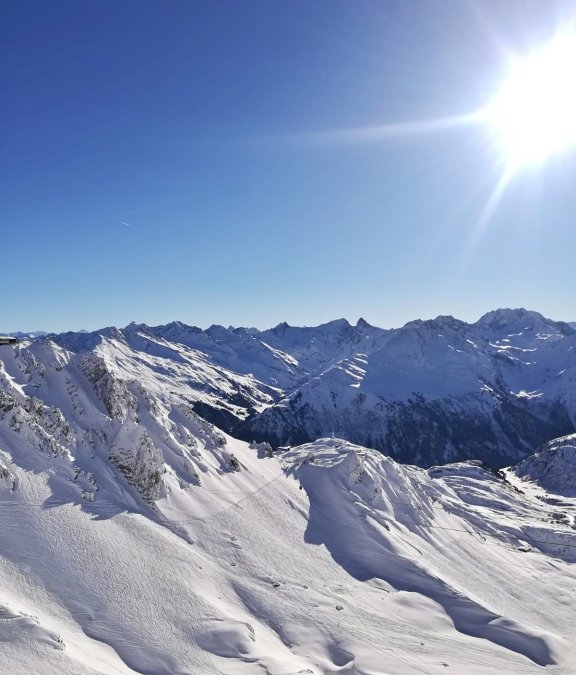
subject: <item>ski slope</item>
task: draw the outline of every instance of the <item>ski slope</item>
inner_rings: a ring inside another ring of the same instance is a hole
[[[497,673],[570,672],[576,626],[574,611],[576,540],[573,506],[570,523],[555,521],[547,504],[516,491],[512,486],[472,463],[424,470],[400,465],[376,452],[332,438],[296,448],[280,457],[268,457],[265,449],[227,439],[241,468],[223,475],[211,471],[202,485],[172,491],[153,506],[135,504],[119,477],[115,499],[99,493],[94,502],[72,503],[67,494],[64,458],[29,457],[29,461],[9,462],[4,437],[2,458],[16,479],[16,488],[3,484],[0,506],[2,532],[0,658],[3,672],[84,673],[428,673]],[[203,447],[202,456],[210,465],[211,453]],[[118,494],[125,494],[126,506],[121,510]]]

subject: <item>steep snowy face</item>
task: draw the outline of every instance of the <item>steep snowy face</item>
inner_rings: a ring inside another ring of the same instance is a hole
[[[184,342],[193,343],[192,339],[186,341],[186,336],[194,336],[197,329],[185,327],[177,333],[179,341],[170,341],[162,336],[163,332],[174,334],[174,326],[167,326],[165,331],[132,324],[123,330],[109,329],[87,334],[66,334],[50,337],[51,341],[77,355],[80,360],[99,359],[112,375],[122,381],[144,381],[148,389],[163,397],[184,404],[191,404],[204,416],[210,419],[223,428],[228,428],[251,413],[279,398],[282,392],[280,388],[258,380],[248,369],[246,363],[240,368],[238,355],[222,357],[223,348],[210,355]],[[290,374],[288,366],[277,356],[269,357],[270,351],[262,346],[262,369],[269,373],[273,370],[268,361],[274,361],[274,369]],[[237,365],[237,370],[221,365],[225,361],[230,366]]]
[[[227,328],[215,325],[204,331],[198,328],[187,326],[179,322],[174,322],[165,326],[150,327],[144,326],[128,326],[123,333],[139,334],[148,338],[163,340],[170,344],[182,345],[205,355],[205,358],[214,364],[236,373],[253,376],[264,384],[276,387],[287,387],[297,381],[299,373],[298,362],[292,357],[279,349],[273,349],[262,340],[258,332],[252,333],[248,330]]]
[[[576,497],[576,433],[551,441],[535,454],[530,456],[510,470],[523,481],[529,481],[543,488],[550,493],[570,497]]]
[[[233,374],[248,376],[264,391],[287,390],[304,381],[317,370],[345,356],[350,356],[360,349],[375,350],[391,332],[371,326],[362,319],[354,327],[343,319],[315,327],[296,328],[283,324],[266,331],[242,328],[230,328],[214,325],[206,330],[176,322],[154,327],[133,323],[123,329],[107,328],[91,333],[67,333],[50,337],[58,344],[76,353],[95,350],[105,340],[127,346],[139,355],[143,352],[177,360],[192,353],[199,360],[214,368],[218,368]]]
[[[76,354],[101,353],[109,368],[122,378],[139,378],[142,370],[151,387],[158,386],[165,390],[178,390],[184,399],[192,402],[199,413],[223,429],[230,430],[240,421],[280,399],[284,393],[304,382],[316,371],[345,356],[353,356],[358,348],[376,349],[390,332],[371,326],[363,320],[353,327],[344,319],[309,328],[293,328],[284,323],[269,331],[241,328],[226,328],[214,325],[206,330],[176,322],[154,327],[133,323],[123,329],[107,328],[91,333],[68,333],[50,336],[54,342]]]
[[[24,342],[14,347],[0,347],[0,448],[9,448],[23,465],[34,467],[32,450],[38,451],[37,462],[43,457],[59,459],[62,474],[69,483],[65,492],[74,494],[74,503],[93,502],[99,490],[106,486],[108,494],[126,494],[125,499],[150,503],[184,486],[199,483],[203,475],[211,471],[223,472],[234,470],[233,452],[226,447],[226,436],[195,413],[185,381],[193,375],[216,379],[221,374],[212,370],[195,372],[193,359],[169,359],[171,370],[161,367],[164,359],[148,353],[138,359],[123,341],[103,338],[92,351],[74,353],[49,340]],[[215,396],[206,386],[205,396]],[[4,481],[11,482],[11,475],[3,475]],[[202,457],[202,452],[207,452],[211,460]],[[220,380],[221,388],[230,383]]]
[[[213,363],[238,373],[251,374],[261,382],[286,389],[300,382],[319,368],[337,359],[354,354],[359,345],[376,346],[388,332],[372,326],[362,320],[355,326],[350,325],[344,318],[315,327],[292,327],[284,323],[264,332],[253,329],[225,327],[213,325],[205,331],[176,322],[164,326],[152,327],[132,324],[122,331],[130,344],[132,339],[128,335],[136,333],[163,339],[169,342],[184,345],[203,353]]]
[[[481,458],[498,467],[518,459],[546,441],[575,430],[576,388],[576,333],[566,324],[553,322],[536,313],[523,310],[499,310],[482,318],[477,324],[469,325],[450,317],[440,317],[431,321],[415,321],[382,337],[379,346],[329,364],[279,402],[251,418],[239,427],[239,434],[265,439],[274,444],[303,443],[334,431],[349,440],[382,450],[395,458],[424,465],[469,458]]]

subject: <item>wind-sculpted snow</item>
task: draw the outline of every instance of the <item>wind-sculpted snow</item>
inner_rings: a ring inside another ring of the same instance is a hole
[[[338,439],[325,439],[277,455],[265,444],[248,445],[218,433],[187,408],[173,409],[155,399],[141,414],[141,424],[158,445],[158,425],[172,438],[163,448],[166,491],[152,504],[138,499],[98,448],[102,439],[93,442],[92,476],[99,486],[94,502],[74,500],[75,480],[70,458],[43,453],[1,425],[0,459],[16,479],[16,489],[0,485],[0,671],[14,673],[130,673],[212,675],[350,672],[360,675],[456,672],[468,674],[570,672],[576,620],[573,610],[575,592],[576,530],[549,516],[550,505],[514,489],[512,485],[473,462],[425,469],[400,465],[376,452]],[[179,459],[194,460],[203,480],[187,482],[178,471]],[[181,441],[193,450],[187,458],[180,457]],[[238,470],[230,470],[229,457],[234,456]],[[538,540],[531,534],[537,524],[542,532]]]
[[[139,326],[29,340],[0,349],[0,672],[29,673],[269,674],[350,672],[358,675],[455,672],[467,674],[569,672],[575,661],[576,503],[569,495],[574,438],[562,438],[517,467],[494,474],[477,461],[421,469],[344,440],[327,438],[283,452],[274,449],[281,440],[323,436],[328,428],[428,466],[435,458],[454,461],[469,452],[501,464],[503,457],[525,455],[532,437],[544,442],[573,423],[575,331],[531,313],[505,311],[470,326],[446,316],[393,331],[339,321],[316,328],[277,327],[271,330]],[[203,417],[203,411],[224,421],[251,419],[271,424],[251,445],[235,439]]]
[[[555,663],[562,648],[561,641],[552,638],[545,623],[536,630],[522,612],[512,611],[508,601],[481,587],[488,579],[467,579],[468,567],[495,555],[494,546],[525,551],[527,543],[570,561],[576,561],[576,528],[556,532],[555,520],[548,526],[548,541],[535,541],[526,535],[519,515],[536,518],[542,507],[529,503],[488,472],[474,464],[447,466],[425,472],[413,467],[404,467],[365,449],[334,440],[326,440],[299,447],[287,455],[295,464],[294,473],[310,498],[310,515],[305,535],[306,542],[325,546],[336,561],[353,577],[363,582],[378,579],[397,591],[421,594],[441,606],[458,632],[486,640],[524,655],[542,667]],[[477,560],[470,561],[460,548],[455,552],[443,547],[444,532],[460,532],[473,540],[469,548],[477,550]],[[499,593],[506,594],[508,582],[499,581]],[[551,533],[556,535],[557,544],[549,544]],[[469,590],[475,587],[479,590],[477,595]]]

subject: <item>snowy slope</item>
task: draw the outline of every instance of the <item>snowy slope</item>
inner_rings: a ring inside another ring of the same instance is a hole
[[[154,327],[134,323],[121,330],[111,327],[90,333],[67,333],[40,340],[23,340],[16,350],[18,364],[30,359],[45,369],[55,348],[68,354],[62,372],[82,373],[92,381],[87,387],[137,389],[139,382],[164,403],[186,406],[224,431],[247,440],[267,441],[276,446],[307,442],[334,432],[348,440],[384,451],[399,460],[424,465],[479,457],[497,468],[515,462],[549,440],[576,431],[576,331],[566,323],[552,321],[533,311],[500,309],[489,313],[472,325],[447,316],[428,321],[414,321],[397,330],[381,330],[360,319],[355,326],[342,319],[314,327],[293,327],[283,323],[267,331],[217,326],[204,330],[177,322]],[[26,386],[50,405],[52,385],[38,377]]]
[[[330,363],[274,405],[249,418],[237,431],[245,437],[255,437],[276,444],[302,443],[336,431],[338,435],[383,451],[399,459],[424,465],[474,457],[484,459],[496,467],[517,460],[549,439],[574,431],[576,403],[576,332],[568,324],[551,321],[534,312],[523,310],[497,310],[486,315],[475,324],[467,324],[450,317],[440,317],[431,321],[415,321],[379,337],[376,347]]]
[[[553,494],[576,498],[576,434],[552,440],[535,454],[530,456],[518,464],[514,469],[514,474],[524,481],[529,481],[543,488],[548,492]]]
[[[249,374],[232,373],[188,346],[138,329],[61,339],[27,341],[0,349],[0,673],[78,673],[229,674],[356,673],[360,675],[451,672],[462,673],[567,673],[574,662],[576,529],[572,502],[558,508],[539,493],[516,491],[525,484],[511,471],[504,480],[472,463],[425,469],[400,465],[379,453],[337,439],[324,439],[277,455],[265,444],[248,445],[218,430],[193,411],[194,396],[208,396],[214,405],[233,405],[224,393],[240,381],[257,402],[261,391]]]
[[[315,327],[291,327],[284,323],[265,331],[243,328],[226,328],[214,325],[205,330],[177,322],[154,327],[134,323],[121,330],[111,327],[90,333],[68,333],[50,336],[57,343],[75,352],[82,352],[94,349],[104,338],[121,342],[137,352],[158,351],[161,344],[175,351],[191,352],[212,365],[234,373],[249,375],[266,386],[286,390],[301,383],[315,371],[343,357],[355,354],[360,347],[373,349],[379,346],[390,332],[371,326],[361,319],[354,327],[342,319]],[[165,351],[159,355],[170,357],[169,352]]]
[[[226,427],[278,398],[282,389],[257,380],[252,373],[237,372],[220,364],[220,360],[179,342],[172,342],[156,334],[148,328],[131,325],[122,331],[113,328],[86,334],[63,334],[42,342],[57,345],[70,353],[73,361],[81,363],[95,362],[118,380],[132,382],[145,382],[148,389],[173,400],[194,405],[196,409],[210,413],[211,417],[222,426]],[[35,345],[23,342],[20,352],[34,349]]]
[[[574,659],[575,525],[549,517],[550,506],[518,493],[507,483],[472,463],[425,470],[398,464],[376,452],[329,438],[274,457],[266,446],[251,446],[219,433],[198,419],[147,404],[133,392],[141,420],[136,428],[130,423],[131,405],[123,411],[123,445],[139,454],[139,439],[144,431],[157,450],[140,458],[161,476],[154,496],[147,485],[127,480],[111,458],[102,436],[93,445],[80,440],[80,422],[71,418],[68,428],[56,410],[25,398],[19,378],[4,371],[0,420],[0,590],[0,671],[14,673],[274,673],[357,673],[361,675],[388,673],[508,673],[567,672]],[[118,436],[117,419],[102,411],[92,433]],[[87,415],[96,415],[97,399],[78,389],[77,400]],[[113,411],[121,398],[106,392]],[[184,465],[193,461],[198,477]],[[68,355],[58,351],[55,366]]]

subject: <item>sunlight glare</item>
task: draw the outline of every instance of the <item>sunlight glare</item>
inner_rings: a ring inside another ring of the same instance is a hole
[[[552,155],[576,146],[576,38],[572,34],[558,37],[545,47],[524,58],[513,63],[508,76],[502,84],[493,104],[489,110],[489,118],[507,163],[517,168],[523,165],[538,164]]]

